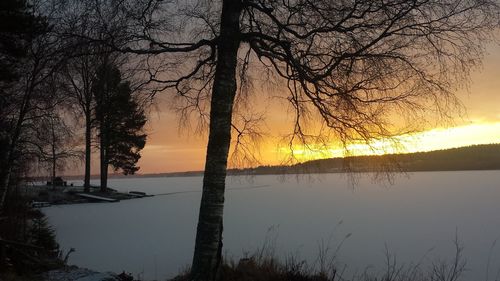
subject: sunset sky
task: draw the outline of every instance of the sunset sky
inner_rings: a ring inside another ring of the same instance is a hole
[[[457,117],[453,123],[426,131],[410,136],[401,136],[398,140],[405,146],[398,151],[409,152],[432,150],[456,147],[477,144],[500,143],[500,46],[496,44],[490,44],[482,68],[472,74],[472,83],[469,91],[461,91],[456,93],[468,111],[461,117]],[[165,98],[160,92],[158,96],[159,111],[151,114],[148,130],[149,135],[147,144],[142,154],[142,158],[139,163],[141,173],[153,173],[195,170],[203,170],[206,142],[206,136],[188,129],[178,130],[178,119],[175,112],[167,109]],[[279,164],[290,154],[289,150],[279,146],[276,137],[270,137],[261,143],[258,155],[261,164]],[[290,120],[285,110],[278,112],[268,112],[266,121],[269,132],[290,127]],[[299,148],[295,152],[297,159],[301,161],[310,159],[342,156],[343,150],[333,147],[319,152],[303,151]],[[380,153],[392,152],[395,150],[383,141],[372,144],[376,151],[369,151],[366,146],[354,144],[348,148],[355,154]]]

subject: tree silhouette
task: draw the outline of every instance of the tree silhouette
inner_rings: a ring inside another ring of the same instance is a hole
[[[56,31],[58,35],[71,44],[71,49],[70,56],[67,61],[61,74],[65,78],[68,98],[74,100],[74,112],[79,118],[83,116],[83,121],[85,129],[85,149],[84,184],[84,190],[89,192],[90,188],[92,146],[94,138],[93,129],[94,108],[95,104],[92,90],[92,85],[99,67],[105,59],[112,61],[117,61],[124,57],[112,52],[109,48],[98,44],[87,44],[84,38],[89,36],[98,37],[104,35],[102,28],[94,20],[97,10],[91,8],[96,4],[89,1],[80,1],[76,2],[72,1],[68,8],[59,10],[61,21]]]
[[[144,148],[146,140],[146,135],[142,131],[147,120],[144,111],[142,110],[132,94],[129,82],[123,81],[119,69],[113,65],[106,62],[99,67],[95,80],[92,84],[92,93],[94,94],[96,105],[95,113],[98,132],[100,152],[101,174],[101,191],[105,192],[107,188],[107,180],[108,166],[111,165],[116,171],[120,170],[126,175],[133,174],[139,169],[136,165],[141,156],[139,151]]]
[[[209,121],[209,133],[201,202],[194,255],[191,272],[191,280],[214,280],[221,258],[225,180],[232,128],[237,128],[235,110],[240,110],[239,100],[249,92],[252,76],[275,83],[283,89],[294,113],[294,128],[288,139],[291,147],[297,144],[319,146],[335,140],[343,144],[395,136],[400,121],[409,124],[425,121],[425,112],[433,111],[444,117],[457,102],[453,92],[459,87],[467,84],[470,70],[479,64],[482,57],[484,44],[498,24],[498,6],[494,0],[381,0],[367,1],[295,0],[289,1],[267,0],[175,1],[145,0],[141,1],[121,1],[103,17],[103,22],[118,22],[124,18],[133,19],[127,23],[127,32],[111,35],[106,39],[94,38],[124,52],[134,53],[145,58],[151,83],[159,83],[159,91],[170,89],[177,93],[184,107],[182,113],[196,112]]]
[[[67,82],[67,92],[71,99],[75,99],[77,107],[75,113],[80,114],[84,116],[85,136],[85,161],[84,178],[84,191],[90,191],[90,187],[92,144],[92,128],[94,105],[94,99],[91,91],[92,83],[97,68],[98,60],[93,56],[88,55],[86,56],[80,56],[72,58],[65,65],[62,75]]]
[[[15,66],[28,54],[26,50],[29,44],[30,40],[34,38],[46,28],[46,24],[43,18],[36,16],[30,11],[30,7],[27,1],[23,0],[5,0],[0,3],[0,18],[2,18],[0,25],[0,83],[11,82],[17,79],[19,75]]]
[[[3,210],[9,189],[12,171],[22,162],[24,147],[22,143],[23,138],[28,137],[34,121],[42,109],[37,102],[50,99],[41,93],[41,86],[52,74],[60,64],[64,57],[58,40],[49,34],[50,28],[45,18],[34,12],[32,8],[27,1],[7,0],[0,3],[0,16],[2,20],[0,24],[0,146],[0,214]]]

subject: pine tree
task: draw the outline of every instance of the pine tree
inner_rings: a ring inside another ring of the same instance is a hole
[[[29,10],[29,6],[25,0],[2,0],[0,3],[0,32],[0,82],[11,82],[17,78],[15,66],[26,54],[26,47],[30,40],[48,26],[44,22],[43,18],[33,15]]]
[[[56,236],[54,228],[50,225],[46,216],[40,211],[36,210],[37,211],[33,211],[33,217],[31,220],[31,224],[29,228],[29,242],[34,245],[44,248],[44,249],[53,253],[57,253],[59,249],[59,245],[56,241]]]
[[[140,151],[144,148],[146,141],[146,134],[142,132],[147,119],[144,112],[134,98],[129,81],[123,81],[119,69],[114,65],[104,62],[99,69],[92,91],[95,97],[96,105],[95,113],[99,139],[100,143],[101,167],[101,191],[106,191],[108,166],[111,165],[115,171],[121,170],[124,175],[133,174],[139,169],[137,163],[141,156]]]

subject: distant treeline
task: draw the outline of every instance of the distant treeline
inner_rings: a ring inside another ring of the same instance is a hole
[[[261,166],[249,169],[236,169],[230,170],[230,174],[278,174],[311,173],[360,172],[393,171],[447,171],[470,170],[493,170],[500,169],[500,144],[489,144],[487,145],[477,145],[436,151],[401,154],[394,154],[370,156],[357,156],[342,158],[335,158],[314,160],[289,166]]]
[[[285,174],[327,173],[350,172],[367,172],[390,171],[395,172],[400,171],[404,172],[421,171],[448,171],[471,170],[500,170],[500,144],[489,144],[485,145],[477,145],[436,151],[400,154],[394,154],[371,156],[357,156],[342,158],[319,159],[293,165],[261,166],[253,168],[239,169],[232,169],[228,170],[228,175],[252,175]],[[199,176],[203,175],[203,171],[188,171],[186,172],[163,173],[149,174],[138,174],[131,177],[176,177]],[[111,177],[115,178],[124,176],[119,174],[112,174]],[[82,176],[68,176],[66,178],[79,178]],[[98,174],[92,177],[98,178]]]

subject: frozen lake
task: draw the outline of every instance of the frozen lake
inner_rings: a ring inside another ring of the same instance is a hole
[[[224,231],[224,252],[235,259],[254,252],[263,245],[267,235],[276,240],[276,254],[282,256],[293,255],[313,262],[318,255],[318,244],[331,238],[330,248],[334,249],[349,234],[340,249],[337,260],[339,266],[347,264],[351,272],[362,271],[369,266],[372,272],[383,269],[386,247],[396,256],[399,264],[421,261],[424,266],[437,259],[451,259],[454,253],[453,242],[456,232],[463,245],[468,269],[462,280],[486,280],[486,270],[489,259],[489,280],[497,280],[500,267],[500,245],[492,246],[500,236],[500,171],[468,171],[464,172],[430,172],[414,173],[396,178],[393,185],[375,183],[369,176],[361,176],[354,187],[350,185],[348,179],[340,174],[325,174],[297,180],[292,175],[284,180],[278,176],[257,176],[251,179],[234,177],[227,180]],[[158,196],[115,203],[97,203],[49,207],[43,209],[56,229],[58,241],[63,249],[76,248],[68,263],[97,270],[119,272],[126,270],[149,280],[170,278],[190,264],[193,251],[202,177],[179,177],[175,178],[139,178],[110,180],[109,186],[122,191],[143,191]],[[160,195],[180,191],[184,193]]]

